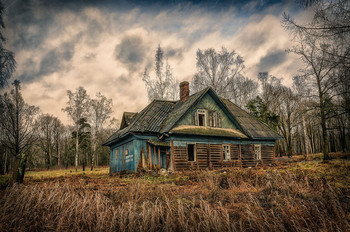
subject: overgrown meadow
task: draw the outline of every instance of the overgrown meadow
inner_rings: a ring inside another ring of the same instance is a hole
[[[108,168],[101,168],[91,172],[60,170],[33,172],[27,173],[24,185],[10,184],[0,192],[0,231],[175,231],[350,231],[350,163],[346,156],[323,164],[320,160],[287,162],[279,161],[273,167],[268,166],[245,169],[238,168],[209,171],[170,173],[166,175],[159,175],[154,172],[108,176]]]

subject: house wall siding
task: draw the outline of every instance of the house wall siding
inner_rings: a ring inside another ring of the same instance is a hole
[[[194,125],[193,119],[193,115],[196,113],[197,109],[205,109],[213,111],[215,111],[219,114],[221,118],[222,128],[235,129],[237,129],[233,123],[232,122],[218,105],[214,99],[208,94],[202,98],[200,102],[181,119],[177,124],[178,125]],[[206,115],[207,120],[208,119],[208,115]]]
[[[196,170],[209,168],[213,168],[215,169],[220,168],[240,166],[247,167],[251,167],[255,166],[260,163],[265,163],[267,164],[272,162],[274,158],[274,146],[268,145],[261,145],[261,160],[255,160],[254,144],[230,144],[230,160],[223,160],[223,144],[195,143],[196,158],[195,161],[188,161],[187,146],[174,146],[172,152],[174,163],[174,170]],[[242,162],[240,162],[240,157],[242,158]],[[178,145],[181,143],[175,143]]]

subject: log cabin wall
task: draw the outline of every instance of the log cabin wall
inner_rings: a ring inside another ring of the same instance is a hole
[[[243,167],[250,167],[257,166],[255,165],[259,162],[256,160],[255,161],[254,152],[254,144],[245,144],[241,146],[242,152],[241,150],[242,156],[242,163]]]
[[[272,163],[274,161],[275,157],[275,147],[273,146],[261,146],[261,150],[262,162],[268,164],[268,163]]]
[[[196,157],[194,161],[188,161],[187,146],[174,146],[172,151],[174,166],[175,171],[190,170],[197,170],[210,168],[216,169],[220,168],[235,167],[251,167],[255,166],[260,163],[271,163],[274,158],[274,146],[261,145],[261,160],[255,160],[254,144],[247,144],[243,145],[239,144],[230,144],[230,160],[223,160],[223,144],[216,144],[194,143],[190,143],[195,145],[195,157]]]

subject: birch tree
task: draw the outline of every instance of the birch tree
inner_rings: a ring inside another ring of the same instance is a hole
[[[104,125],[110,118],[113,111],[113,104],[112,99],[108,99],[103,95],[101,93],[97,93],[95,99],[91,99],[91,110],[90,119],[92,127],[92,150],[93,154],[92,155],[91,169],[92,171],[95,164],[97,167],[97,161],[98,159],[96,150],[97,140],[98,135],[101,131],[102,130]]]
[[[80,128],[79,122],[82,118],[86,118],[88,116],[89,112],[90,97],[88,95],[86,91],[83,87],[78,87],[74,93],[68,89],[67,94],[69,99],[66,104],[67,105],[65,108],[61,109],[66,112],[72,121],[75,127],[75,131],[79,132],[79,128]],[[79,133],[78,133],[76,137],[75,135],[75,170],[77,171],[78,162],[79,154]]]
[[[235,84],[235,80],[241,75],[244,68],[244,59],[233,50],[229,51],[224,47],[222,47],[221,51],[217,52],[215,49],[211,48],[204,50],[198,49],[196,56],[197,62],[197,72],[194,76],[192,82],[192,89],[196,92],[201,90],[209,86],[215,91],[218,95],[228,99],[233,99],[234,89],[232,88]]]
[[[157,99],[166,100],[176,100],[178,95],[178,83],[176,79],[173,75],[172,70],[167,58],[164,56],[164,52],[162,48],[158,45],[155,56],[155,68],[154,66],[155,76],[151,77],[149,70],[145,68],[142,79],[146,86],[149,100]],[[166,59],[165,64],[165,70],[164,67],[164,59]]]

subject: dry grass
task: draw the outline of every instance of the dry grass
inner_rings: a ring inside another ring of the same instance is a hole
[[[12,185],[5,190],[0,201],[0,230],[33,231],[248,231],[350,231],[350,185],[349,181],[350,165],[348,161],[337,161],[326,164],[319,162],[282,164],[275,167],[265,167],[250,169],[233,169],[210,171],[175,173],[168,176],[132,175],[117,177],[106,177],[105,173],[69,175],[49,178],[27,178],[24,185]]]

